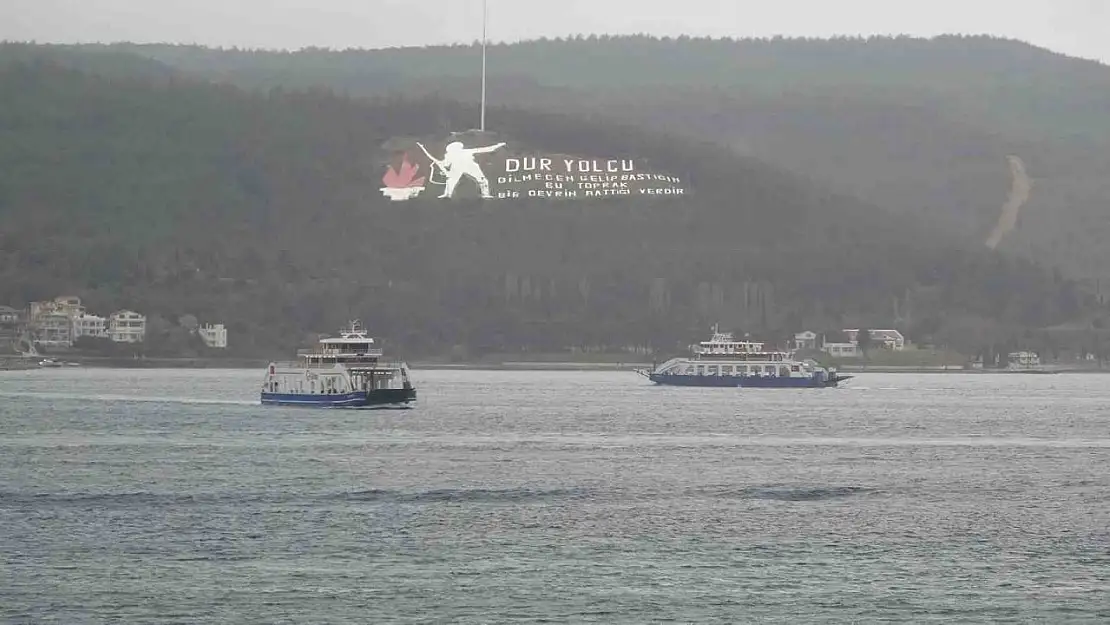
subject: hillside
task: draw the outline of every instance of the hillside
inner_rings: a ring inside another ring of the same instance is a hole
[[[108,78],[44,60],[0,60],[0,283],[0,302],[15,304],[72,292],[100,311],[126,306],[171,320],[184,313],[226,322],[240,352],[278,354],[356,315],[411,354],[637,345],[668,349],[698,336],[714,321],[777,341],[799,327],[834,328],[846,323],[897,324],[919,339],[940,336],[972,346],[1020,336],[1023,328],[1058,324],[1091,312],[1075,285],[1027,262],[1012,260],[933,229],[916,218],[891,214],[723,148],[602,122],[498,108],[497,135],[470,138],[585,158],[636,159],[681,176],[690,193],[683,197],[611,197],[570,200],[436,200],[423,196],[397,203],[382,195],[383,172],[399,139],[431,140],[472,124],[473,108],[437,98],[362,101],[317,91],[256,94],[170,75],[112,73]]]
[[[1021,158],[1033,183],[1030,197],[1000,247],[1084,278],[1110,280],[1110,185],[1105,176],[1110,167],[1110,68],[1093,62],[1071,59],[1015,41],[983,37],[891,38],[816,40],[785,39],[734,41],[683,38],[593,37],[492,46],[490,53],[490,99],[497,104],[594,116],[658,127],[713,141],[833,185],[837,190],[899,213],[922,215],[953,232],[973,232],[984,244],[999,220],[1011,186],[1009,157]],[[294,53],[202,49],[183,46],[119,46],[198,76],[254,88],[323,86],[356,95],[433,95],[474,100],[478,95],[478,52],[473,46],[371,51],[310,50]]]

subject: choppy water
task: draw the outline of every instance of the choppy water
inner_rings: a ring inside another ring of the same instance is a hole
[[[0,620],[11,622],[323,623],[328,622],[871,622],[1105,622],[1110,620],[1110,378],[1101,376],[862,375],[843,389],[818,391],[657,388],[630,373],[416,371],[421,400],[414,410],[362,412],[261,408],[255,395],[259,372],[87,370],[0,373]]]

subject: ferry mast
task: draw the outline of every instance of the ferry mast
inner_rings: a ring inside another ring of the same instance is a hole
[[[487,69],[487,45],[488,39],[487,35],[488,15],[488,0],[483,0],[482,15],[482,59],[481,82],[480,126],[480,130],[485,133],[486,119],[486,95],[487,81],[486,77]]]

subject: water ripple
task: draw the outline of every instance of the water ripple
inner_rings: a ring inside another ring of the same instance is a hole
[[[416,371],[422,400],[411,411],[375,413],[269,409],[256,405],[256,371],[63,370],[0,373],[0,569],[0,621],[84,623],[488,622],[1107,622],[1110,587],[1110,424],[1105,417],[1110,391],[1103,376],[860,375],[842,392],[659,389],[623,373]]]

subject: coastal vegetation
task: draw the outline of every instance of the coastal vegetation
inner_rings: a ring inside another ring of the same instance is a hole
[[[493,45],[489,51],[489,100],[500,105],[659,128],[714,143],[788,169],[892,212],[921,216],[951,233],[1056,267],[1104,296],[1110,277],[1110,186],[1105,175],[1110,165],[1110,67],[1009,40],[983,36],[897,37],[723,40],[684,37],[592,36]],[[172,71],[254,90],[319,88],[360,97],[440,97],[471,102],[478,100],[479,49],[474,45],[382,50],[305,50],[293,52],[124,44],[66,49],[102,71],[112,61],[152,76]],[[1027,178],[1031,185],[1017,211],[1011,208],[1011,188],[1023,188]],[[1021,177],[1014,174],[1013,163],[1022,163]],[[489,116],[493,127],[502,123],[496,114]],[[125,63],[118,55],[133,54]]]
[[[62,292],[78,294],[91,307],[128,307],[169,320],[188,314],[226,322],[233,356],[282,356],[359,317],[394,350],[419,355],[555,352],[573,349],[638,350],[640,354],[671,353],[701,337],[714,322],[776,344],[803,328],[898,327],[917,343],[943,342],[970,354],[1033,340],[1030,331],[1070,323],[1093,328],[1106,313],[1096,294],[1049,266],[964,237],[925,215],[879,207],[724,145],[605,118],[504,107],[490,109],[496,132],[489,136],[549,152],[601,158],[635,157],[682,176],[692,192],[686,197],[595,198],[566,201],[530,199],[391,202],[380,190],[389,141],[473,127],[473,106],[426,93],[367,99],[321,87],[251,89],[221,83],[126,52],[9,45],[0,47],[0,302],[18,306]]]

